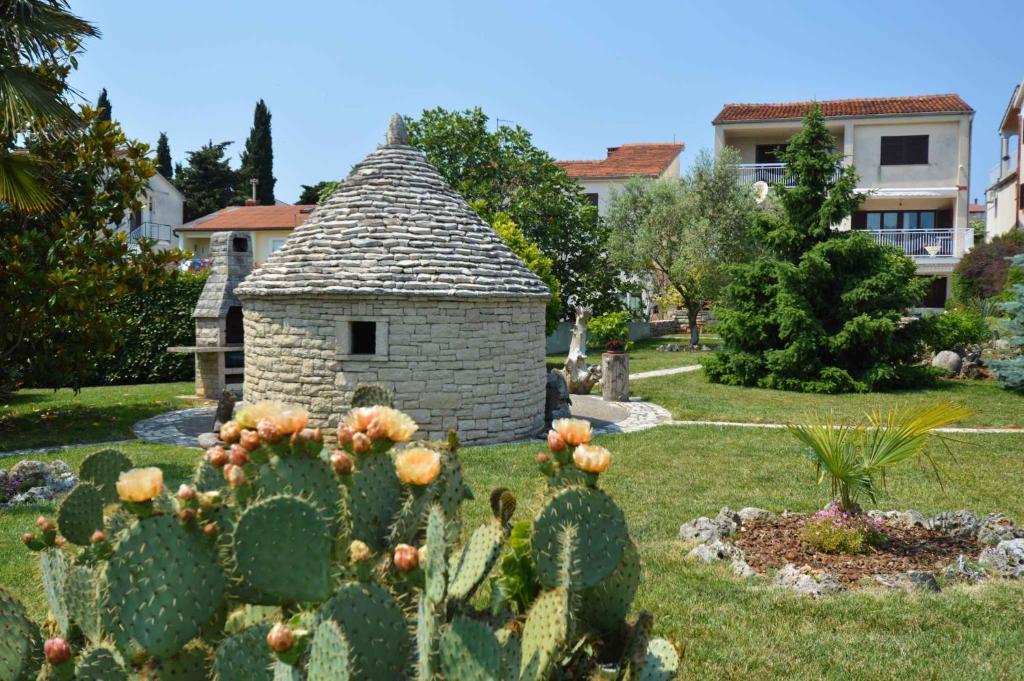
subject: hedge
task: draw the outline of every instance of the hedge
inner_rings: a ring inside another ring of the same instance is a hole
[[[115,305],[123,319],[123,334],[120,342],[112,351],[96,357],[93,384],[132,384],[192,380],[194,376],[194,354],[168,353],[167,346],[189,346],[195,343],[194,321],[191,316],[206,280],[207,272],[176,272],[163,284],[140,293],[124,295]]]

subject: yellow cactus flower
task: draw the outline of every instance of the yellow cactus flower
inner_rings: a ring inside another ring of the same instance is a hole
[[[591,473],[602,473],[607,469],[610,463],[611,454],[608,450],[600,446],[583,444],[577,447],[573,453],[573,459],[576,466],[581,470]]]
[[[402,452],[396,457],[395,466],[398,477],[403,483],[417,485],[426,485],[432,482],[438,476],[441,466],[441,459],[438,452],[424,448],[412,448]]]
[[[588,443],[592,437],[591,423],[588,421],[580,419],[564,418],[555,420],[552,424],[552,428],[562,439],[567,444],[573,447]]]
[[[161,493],[164,488],[163,474],[161,469],[154,467],[138,468],[127,471],[121,473],[116,484],[116,490],[121,500],[132,502],[144,502],[152,499]]]

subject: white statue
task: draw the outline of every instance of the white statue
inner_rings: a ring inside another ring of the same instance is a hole
[[[593,312],[588,308],[577,307],[575,324],[570,344],[569,353],[562,372],[571,394],[589,394],[591,390],[601,379],[601,366],[594,366],[588,367],[586,361],[586,342],[587,326]]]

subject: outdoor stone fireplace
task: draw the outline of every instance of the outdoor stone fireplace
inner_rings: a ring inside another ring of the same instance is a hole
[[[236,289],[244,307],[246,355],[244,393],[246,403],[276,399],[306,407],[314,423],[333,426],[349,408],[353,391],[361,383],[380,383],[391,391],[395,405],[421,424],[417,437],[441,438],[453,428],[466,443],[505,441],[531,436],[542,427],[545,401],[545,304],[551,293],[427,161],[419,150],[409,145],[403,121],[397,114],[390,122],[386,143],[353,168],[351,174],[290,238]]]

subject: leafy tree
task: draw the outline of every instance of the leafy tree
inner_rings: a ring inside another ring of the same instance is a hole
[[[81,124],[78,114],[68,103],[67,75],[78,65],[74,56],[82,39],[99,36],[99,31],[90,23],[69,12],[69,4],[64,0],[18,0],[0,3],[0,203],[19,211],[47,210],[59,201],[47,191],[52,187],[44,176],[44,169],[40,159],[30,154],[19,153],[18,143],[20,138],[31,131],[38,136],[61,135]]]
[[[99,113],[98,120],[108,122],[112,120],[112,107],[108,96],[107,89],[103,88],[97,100],[96,108]]]
[[[561,310],[560,294],[560,285],[553,272],[553,261],[541,251],[538,245],[528,239],[507,214],[499,212],[494,218],[492,226],[495,231],[512,251],[549,287],[552,297],[548,302],[546,308],[546,335],[552,334],[557,328]]]
[[[324,200],[339,185],[339,181],[321,181],[313,185],[301,185],[302,191],[297,202],[299,204],[318,204]]]
[[[560,283],[563,308],[579,305],[591,306],[596,313],[622,307],[622,293],[628,286],[609,264],[606,252],[607,228],[598,220],[596,208],[587,200],[578,184],[559,167],[547,153],[535,147],[529,132],[518,126],[499,126],[493,131],[487,130],[488,118],[479,107],[459,112],[436,108],[423,111],[419,119],[407,119],[411,143],[420,148],[454,189],[480,208],[481,216],[491,224],[498,213],[505,213],[553,262],[553,272]]]
[[[274,188],[277,179],[273,176],[273,157],[271,123],[271,114],[262,98],[255,106],[253,125],[240,158],[241,166],[238,172],[238,190],[241,202],[252,197],[251,179],[257,179],[255,191],[257,200],[260,205],[275,205]]]
[[[54,198],[51,209],[25,212],[9,206],[0,215],[0,327],[0,393],[24,386],[78,388],[91,372],[91,356],[113,346],[122,330],[113,305],[120,297],[159,284],[166,275],[168,266],[181,255],[177,250],[155,253],[145,241],[137,250],[114,227],[126,214],[138,209],[153,168],[146,145],[126,138],[116,123],[99,121],[99,111],[83,107],[80,113],[81,126],[61,134],[28,137],[27,150],[45,171],[40,176],[45,192]]]
[[[836,181],[832,176],[841,159],[817,105],[804,117],[802,130],[791,139],[783,158],[793,187],[775,186],[772,193],[779,209],[761,212],[754,221],[753,238],[768,250],[749,263],[734,266],[732,283],[726,287],[718,313],[724,349],[705,362],[705,374],[714,382],[810,392],[837,393],[918,385],[933,379],[929,369],[915,365],[924,329],[920,323],[902,323],[902,312],[921,301],[927,282],[915,277],[915,264],[898,249],[878,244],[860,232],[833,229],[851,215],[865,197],[855,192],[857,177],[854,167],[844,167]]]
[[[210,142],[196,151],[186,152],[187,166],[177,165],[174,172],[176,185],[186,198],[184,213],[184,221],[190,221],[226,207],[236,199],[240,185],[239,173],[230,167],[229,161],[225,156],[225,150],[233,142],[227,141],[216,143]]]
[[[1017,283],[1012,285],[1012,297],[1009,301],[1002,304],[1003,309],[1009,314],[1009,318],[1005,323],[1005,332],[1011,347],[1020,353],[1024,352],[1024,283]],[[1024,354],[1005,360],[994,360],[990,362],[997,373],[1000,384],[1005,388],[1024,393]],[[1024,272],[1024,254],[1018,254],[1012,260],[1014,270]]]
[[[999,295],[1005,290],[1010,257],[1024,252],[1024,232],[1015,229],[1005,234],[994,237],[991,241],[976,244],[961,260],[954,269],[953,288],[954,297],[962,302],[977,298],[987,298]]]
[[[159,173],[169,180],[173,179],[173,172],[174,172],[167,134],[162,131],[158,139],[156,154],[156,168]]]
[[[749,229],[755,205],[752,189],[739,181],[738,154],[729,150],[719,155],[717,162],[706,150],[698,156],[692,169],[680,180],[669,179],[656,181],[640,178],[632,178],[621,191],[613,192],[607,218],[611,231],[609,247],[613,263],[623,270],[655,285],[668,285],[678,294],[687,311],[692,345],[699,345],[698,316],[704,304],[717,298],[728,279],[728,264],[748,259],[752,251]]]

